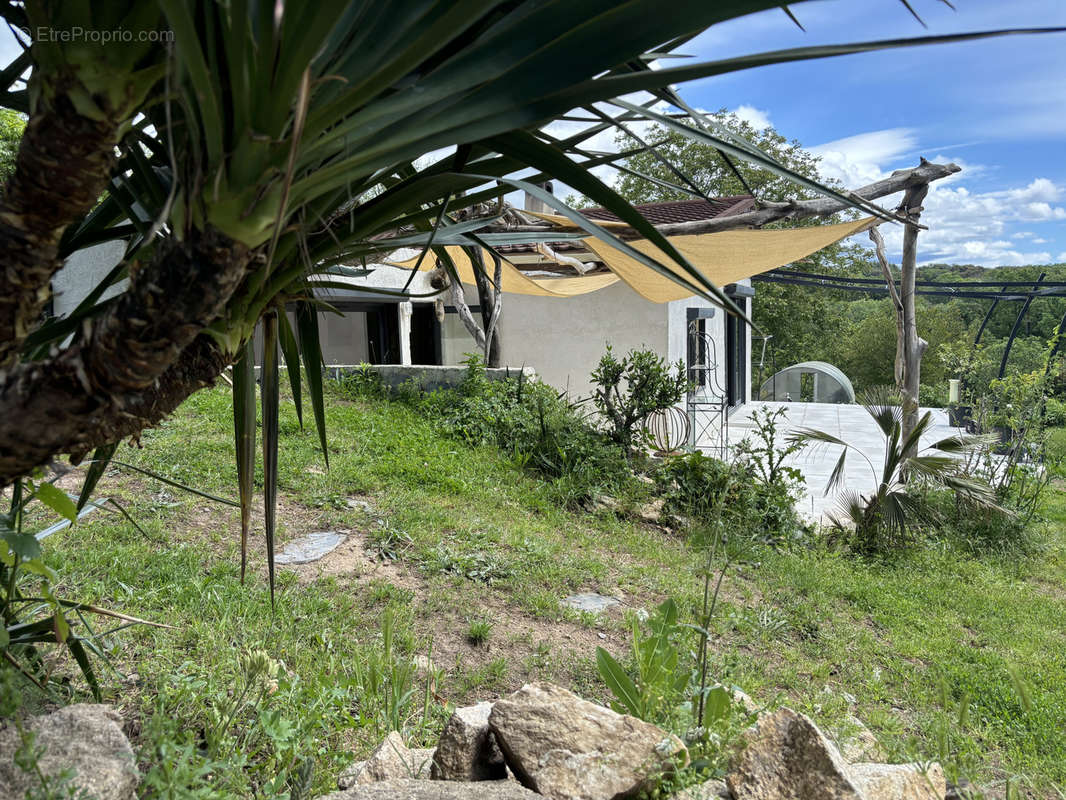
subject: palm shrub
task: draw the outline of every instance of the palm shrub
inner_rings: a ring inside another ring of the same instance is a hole
[[[839,489],[841,516],[832,516],[833,525],[842,531],[853,526],[853,542],[860,552],[875,553],[897,548],[906,543],[923,510],[920,492],[914,491],[914,481],[950,489],[962,501],[979,507],[996,508],[995,492],[987,482],[966,472],[963,457],[988,443],[988,436],[954,435],[935,442],[918,452],[920,438],[932,424],[931,411],[925,413],[908,437],[902,436],[902,408],[899,396],[892,388],[879,387],[863,393],[862,404],[884,437],[886,446],[880,472],[860,448],[826,432],[804,427],[790,434],[789,441],[804,444],[841,446],[841,451],[825,490],[827,494],[834,489]],[[855,453],[867,463],[874,481],[872,490],[868,493],[843,490],[842,485],[848,453]]]

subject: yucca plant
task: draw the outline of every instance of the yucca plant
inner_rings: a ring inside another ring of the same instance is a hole
[[[873,553],[896,547],[904,543],[923,510],[916,484],[921,483],[952,490],[960,500],[982,507],[997,508],[995,492],[988,483],[966,473],[963,456],[989,443],[988,437],[958,434],[937,441],[919,451],[920,440],[932,423],[932,413],[927,410],[909,436],[903,437],[903,414],[901,398],[893,388],[879,387],[864,392],[861,398],[863,407],[872,418],[885,439],[885,454],[880,470],[860,448],[826,432],[810,428],[801,428],[786,437],[791,445],[837,445],[842,449],[825,489],[826,495],[835,489],[839,492],[839,515],[831,516],[832,525],[841,530],[852,529],[856,546],[862,552]],[[854,453],[867,463],[873,479],[872,491],[865,493],[842,489],[848,453]]]
[[[774,63],[1006,33],[996,32],[800,48],[655,70],[650,65],[714,24],[782,5],[776,0],[679,0],[666,14],[654,0],[513,1],[473,0],[326,0],[314,8],[279,0],[117,0],[105,4],[30,0],[0,6],[15,27],[157,31],[153,44],[111,48],[84,41],[36,40],[0,74],[0,104],[30,112],[14,175],[0,200],[0,241],[9,257],[0,271],[0,487],[67,452],[76,463],[94,450],[104,460],[115,443],[159,422],[190,395],[234,364],[235,426],[244,541],[248,537],[256,446],[254,384],[249,343],[256,325],[265,320],[263,384],[265,492],[268,508],[276,492],[277,369],[283,356],[298,404],[301,361],[324,456],[326,451],[315,293],[397,247],[419,247],[450,269],[445,248],[560,239],[561,233],[499,231],[491,208],[503,192],[522,188],[550,203],[578,228],[609,241],[643,263],[735,312],[736,307],[628,204],[592,173],[594,167],[628,155],[590,153],[583,144],[599,132],[640,120],[652,120],[865,211],[885,216],[867,203],[808,181],[684,105],[669,84]],[[125,243],[125,258],[68,317],[36,324],[51,278],[65,255],[113,239]],[[609,209],[661,249],[653,259],[563,205],[537,185],[554,177]],[[584,129],[563,139],[544,129],[556,119],[581,120]],[[661,99],[691,115],[684,121],[651,109]],[[129,279],[119,296],[102,300],[105,289]],[[654,96],[642,105],[623,98],[641,90]],[[273,516],[268,510],[266,540],[272,552]],[[297,311],[292,331],[285,308]]]

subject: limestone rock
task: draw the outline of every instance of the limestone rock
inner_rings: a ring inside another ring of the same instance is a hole
[[[517,783],[509,781],[455,782],[403,779],[360,785],[321,797],[317,800],[536,800],[538,796]]]
[[[648,723],[581,699],[567,690],[548,683],[533,683],[496,702],[490,715],[489,722],[510,768],[521,783],[542,795],[559,800],[605,800],[628,797],[654,786],[658,776],[677,762],[687,762],[687,750],[679,739]]]
[[[414,778],[428,778],[434,750],[408,749],[405,745],[400,734],[394,731],[390,733],[374,751],[367,760],[354,763],[343,772],[338,781],[339,788],[344,789],[356,786],[397,779]]]
[[[442,731],[432,766],[432,778],[436,780],[463,781],[479,781],[504,779],[507,775],[506,763],[489,726],[489,719],[493,706],[492,702],[484,701],[476,705],[456,709]]]
[[[863,800],[859,790],[849,773],[847,765],[835,747],[821,732],[809,718],[790,709],[783,708],[770,715],[763,715],[757,724],[744,733],[745,746],[735,759],[726,781],[736,800],[808,800],[813,797],[822,800]]]
[[[725,782],[721,780],[713,779],[698,785],[688,787],[673,795],[669,800],[731,800],[732,796]]]
[[[835,742],[845,760],[850,763],[867,762],[875,762],[884,758],[884,752],[875,735],[855,715],[849,715],[848,720],[849,729],[848,733],[837,738]]]
[[[748,714],[758,714],[762,709],[750,696],[740,689],[736,687],[731,687],[731,693],[734,704],[739,705]]]
[[[24,727],[36,734],[34,746],[45,750],[37,762],[45,776],[54,777],[68,769],[72,778],[66,787],[99,800],[133,800],[139,779],[132,747],[120,728],[121,718],[109,705],[75,704],[29,720]],[[0,731],[0,794],[4,797],[22,797],[30,788],[41,789],[36,778],[32,779],[14,763],[14,754],[21,744],[20,734],[13,725]]]
[[[947,788],[944,772],[939,764],[934,763],[923,770],[920,765],[902,764],[861,763],[852,765],[849,769],[850,775],[865,800],[944,800]]]

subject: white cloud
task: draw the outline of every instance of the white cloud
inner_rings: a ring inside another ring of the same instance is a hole
[[[847,187],[856,187],[868,184],[886,176],[888,168],[906,154],[912,153],[917,145],[916,132],[910,128],[893,128],[859,134],[811,147],[810,151],[821,158],[819,169],[824,177],[839,180]]]
[[[967,164],[955,158],[938,155],[930,159],[935,162],[955,161],[963,168],[961,172],[933,184],[924,204],[922,222],[930,228],[919,236],[919,258],[921,262],[978,263],[989,266],[1046,263],[1053,257],[1050,252],[1032,247],[1049,241],[1030,230],[1012,231],[1018,223],[1055,224],[1066,220],[1066,207],[1055,204],[1066,196],[1064,187],[1045,177],[1037,177],[1027,184],[993,191],[974,191],[966,184],[987,170],[981,165]],[[920,152],[917,132],[910,128],[894,128],[864,133],[816,146],[811,151],[822,158],[820,169],[825,177],[838,179],[849,187],[861,186],[886,177],[893,168],[914,165]],[[902,248],[902,225],[883,225],[882,229],[890,257],[898,261]],[[879,200],[882,207],[893,208],[898,203],[899,195]]]
[[[739,119],[748,123],[757,130],[761,130],[772,125],[768,111],[745,104],[743,104],[731,110]]]

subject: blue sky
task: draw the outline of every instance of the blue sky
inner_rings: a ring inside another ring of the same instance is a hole
[[[958,162],[964,172],[933,186],[923,219],[931,228],[919,238],[920,260],[994,265],[1066,262],[1066,34],[1047,34],[873,53],[758,69],[681,85],[681,92],[689,103],[705,109],[730,108],[755,121],[772,123],[785,136],[799,140],[823,158],[823,172],[852,186],[863,185],[896,169],[916,165],[919,157]],[[798,29],[781,11],[764,12],[713,28],[683,48],[700,61],[777,48],[1004,28],[1066,26],[1066,1],[1051,0],[955,0],[956,12],[937,0],[911,0],[929,27],[926,32],[898,0],[820,0],[791,6],[807,33]],[[899,225],[894,233],[885,230],[892,254],[898,259]]]
[[[916,165],[919,157],[958,162],[964,172],[933,185],[922,220],[931,227],[919,237],[920,260],[997,265],[1066,262],[1066,34],[1044,34],[866,54],[762,68],[680,85],[687,102],[702,109],[730,108],[758,124],[770,124],[822,156],[822,172],[855,188],[896,169]],[[800,31],[781,10],[772,10],[714,27],[683,49],[699,61],[780,48],[1002,28],[1066,26],[1066,0],[954,0],[955,12],[938,0],[911,0],[929,27],[924,30],[898,0],[816,0],[791,6],[807,31]],[[0,27],[0,58],[6,64],[18,51],[10,32]],[[902,231],[899,226],[883,226],[891,257],[898,259]]]

